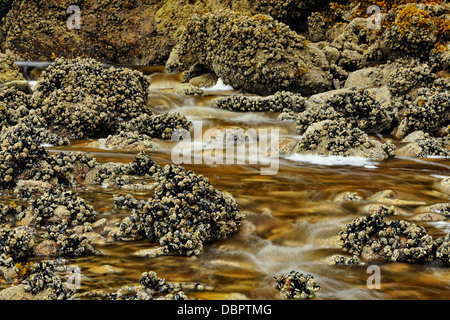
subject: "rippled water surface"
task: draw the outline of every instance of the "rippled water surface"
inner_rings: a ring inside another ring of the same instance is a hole
[[[225,240],[207,245],[204,254],[197,257],[168,257],[144,258],[136,256],[135,252],[157,245],[149,241],[131,242],[116,242],[97,247],[106,255],[68,260],[80,266],[84,276],[80,292],[96,289],[112,292],[124,285],[138,284],[141,273],[152,270],[169,282],[202,282],[213,286],[213,291],[189,292],[188,296],[203,299],[280,299],[279,293],[274,290],[274,276],[294,270],[312,274],[321,287],[316,299],[447,299],[450,287],[450,271],[437,262],[423,264],[381,263],[381,290],[368,290],[366,283],[368,277],[367,266],[330,266],[325,259],[334,254],[345,254],[336,244],[336,237],[341,227],[362,215],[363,202],[357,205],[343,205],[332,201],[336,195],[345,191],[357,192],[366,199],[377,192],[389,189],[394,191],[397,198],[424,202],[429,205],[450,200],[439,192],[435,184],[450,173],[450,162],[444,159],[396,159],[378,163],[356,159],[342,159],[313,157],[291,157],[281,156],[279,174],[264,177],[260,173],[261,165],[184,165],[189,169],[206,176],[217,189],[230,193],[235,197],[246,218],[238,233],[230,236]],[[152,77],[150,103],[156,112],[175,111],[185,114],[190,120],[202,120],[205,129],[213,127],[222,128],[238,126],[242,128],[279,128],[282,136],[297,138],[293,123],[276,121],[276,115],[266,114],[228,112],[209,108],[210,100],[218,95],[233,94],[229,91],[209,91],[210,96],[198,98],[173,95],[167,90],[180,83],[179,75],[166,75],[161,67],[141,69]],[[93,186],[77,192],[89,203],[95,207],[101,218],[120,220],[130,213],[125,210],[113,210],[113,195],[132,193],[135,197],[144,199],[151,196],[151,191],[130,191]],[[99,162],[132,162],[136,153],[116,150],[95,149],[88,146],[91,141],[76,141],[71,146],[62,148],[49,148],[49,150],[72,150],[91,152]],[[419,222],[434,238],[446,235],[450,228],[449,221],[438,222]],[[159,164],[170,163],[170,143],[165,143],[160,151],[150,153]],[[402,214],[394,218],[410,220],[414,214],[415,206],[399,207]],[[111,274],[95,273],[95,267],[110,265],[117,269]]]

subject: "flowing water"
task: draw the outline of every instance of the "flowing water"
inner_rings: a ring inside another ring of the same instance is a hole
[[[361,266],[330,266],[326,259],[333,254],[345,254],[336,243],[338,232],[345,224],[362,215],[361,208],[366,202],[355,205],[343,205],[332,201],[337,194],[347,191],[357,192],[366,199],[377,192],[389,189],[394,191],[397,198],[423,202],[428,205],[446,202],[450,199],[439,193],[436,184],[450,172],[450,161],[443,159],[396,159],[383,162],[373,162],[360,159],[347,159],[300,156],[281,156],[278,174],[265,176],[260,174],[261,165],[238,164],[209,165],[201,164],[184,166],[206,176],[218,190],[228,192],[236,198],[245,219],[238,233],[230,236],[225,240],[206,245],[204,254],[194,257],[161,256],[154,258],[145,258],[134,255],[138,250],[156,247],[151,241],[128,242],[116,242],[98,247],[105,255],[72,259],[68,259],[69,263],[78,265],[83,273],[81,293],[99,288],[111,293],[124,285],[138,284],[141,273],[152,270],[169,282],[199,282],[211,285],[213,290],[200,292],[188,292],[188,296],[203,299],[281,299],[274,287],[274,276],[294,270],[312,274],[321,287],[316,299],[447,299],[450,287],[450,271],[437,261],[423,264],[379,263],[381,270],[381,289],[370,290],[366,283],[371,274],[367,272],[368,264]],[[239,127],[244,128],[279,128],[282,136],[298,138],[292,123],[278,121],[275,114],[237,113],[208,108],[211,98],[234,93],[230,87],[218,86],[210,90],[207,97],[183,97],[171,94],[169,89],[180,83],[179,75],[167,75],[161,67],[139,68],[152,78],[150,103],[155,112],[176,111],[186,115],[189,120],[201,120],[205,128]],[[141,200],[151,196],[151,191],[133,191],[93,186],[77,192],[100,213],[98,218],[121,219],[130,214],[125,210],[113,210],[113,195],[131,193]],[[95,149],[89,146],[90,141],[74,141],[73,145],[62,148],[49,148],[50,151],[69,150],[91,152],[99,162],[132,162],[136,153],[116,150]],[[416,223],[426,228],[435,239],[449,233],[449,221]],[[160,164],[171,163],[171,143],[165,143],[159,151],[150,153],[153,159]],[[414,214],[415,206],[400,207],[401,215],[394,218],[410,220]],[[96,273],[96,267],[110,265],[117,269],[112,274]],[[27,65],[27,72],[31,80],[38,76],[40,68]]]

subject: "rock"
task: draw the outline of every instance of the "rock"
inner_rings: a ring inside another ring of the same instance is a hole
[[[296,129],[301,134],[313,123],[325,120],[338,120],[343,119],[367,133],[377,133],[390,132],[392,126],[394,113],[392,109],[389,92],[386,88],[374,89],[349,88],[331,91],[320,95],[312,96],[306,104],[306,109],[297,116],[297,124]]]
[[[161,1],[150,2],[142,0],[132,2],[120,2],[109,0],[102,0],[98,2],[89,2],[77,3],[67,0],[63,0],[56,3],[44,3],[13,1],[11,8],[3,20],[0,35],[2,40],[2,50],[9,50],[15,55],[19,55],[23,60],[36,61],[48,61],[56,57],[76,58],[81,57],[98,59],[108,63],[122,64],[149,65],[163,64],[172,49],[171,35],[163,35],[156,30],[155,14],[163,6]],[[75,18],[77,11],[67,14],[68,8],[75,4],[80,8],[81,20],[79,29],[69,29],[70,17]]]
[[[11,300],[15,301],[22,300],[51,300],[50,296],[49,298],[49,293],[50,289],[46,289],[41,292],[37,293],[39,294],[34,294],[30,292],[25,291],[25,290],[24,286],[20,284],[20,285],[13,286],[0,291],[0,300],[7,300],[11,301]]]
[[[390,190],[386,190],[375,193],[367,199],[371,201],[389,205],[398,206],[422,206],[426,204],[426,203],[421,201],[407,200],[397,199],[395,198],[396,196],[394,191]]]
[[[437,249],[436,256],[440,260],[447,265],[449,265],[450,263],[450,236],[448,233],[446,236],[436,241],[436,245]]]
[[[8,84],[8,82],[11,86],[11,82],[16,81],[26,81],[26,80],[19,66],[16,65],[13,60],[13,57],[9,54],[0,53],[0,84]]]
[[[317,283],[313,276],[309,274],[304,275],[299,272],[292,271],[289,275],[279,274],[275,279],[275,289],[280,291],[280,295],[282,299],[309,299],[314,297],[316,292],[320,290],[320,287]]]
[[[348,156],[368,158],[374,160],[384,160],[393,156],[393,146],[389,144],[384,144],[371,138],[359,129],[354,127],[344,120],[326,120],[310,125],[297,146],[293,151],[301,154],[309,154],[329,156]]]
[[[370,215],[376,214],[381,215],[397,215],[399,214],[395,208],[394,206],[388,207],[383,205],[377,204],[370,204],[365,206],[364,205],[363,212]]]
[[[94,232],[85,232],[87,233],[83,233],[82,236],[87,239],[92,244],[105,244],[107,239],[98,233]]]
[[[414,221],[442,221],[446,220],[446,217],[444,215],[436,213],[423,213],[421,214],[416,215],[411,219]]]
[[[428,206],[420,207],[415,211],[418,213],[435,213],[440,214],[445,216],[450,217],[450,203],[439,203],[437,204],[432,205]]]
[[[445,193],[450,194],[450,177],[444,179],[440,182],[440,186]]]
[[[59,132],[65,136],[78,139],[91,137],[102,138],[114,132],[119,123],[119,118],[128,119],[151,112],[146,105],[150,82],[141,72],[120,68],[104,68],[102,64],[92,59],[78,59],[58,59],[42,73],[37,83],[33,97],[34,108],[39,109],[43,117],[54,132]]]
[[[205,91],[189,83],[185,83],[177,86],[173,89],[173,93],[180,95],[191,96],[203,96],[207,93]]]
[[[117,268],[110,265],[101,265],[103,266],[98,266],[90,268],[89,271],[90,272],[96,274],[100,274],[104,275],[109,274],[114,274],[121,273],[123,270],[121,268]]]
[[[212,101],[211,107],[232,111],[243,112],[287,112],[291,111],[296,112],[304,111],[306,99],[299,94],[295,94],[288,92],[277,92],[276,94],[264,97],[254,96],[236,95],[218,98]]]
[[[281,138],[279,139],[278,148],[278,153],[281,155],[288,155],[292,154],[293,150],[296,146],[298,143],[298,141],[294,139],[290,138]]]
[[[407,136],[402,142],[407,142],[404,146],[397,149],[397,155],[405,157],[418,157],[422,158],[433,157],[443,157],[447,158],[450,157],[450,151],[445,144],[445,140],[441,138],[433,138],[426,134],[421,131],[415,131]]]
[[[385,221],[382,215],[375,214],[355,219],[349,224],[342,228],[339,234],[341,247],[346,251],[353,254],[360,255],[366,260],[372,260],[385,259],[390,261],[405,262],[421,262],[433,260],[433,255],[434,243],[432,238],[423,227],[414,224],[403,220]]]
[[[57,242],[53,240],[44,240],[34,248],[33,253],[36,256],[53,256],[57,254]]]
[[[349,74],[344,86],[344,88],[348,88],[355,87],[366,89],[379,87],[381,84],[381,72],[380,68],[374,67],[370,67],[354,71]]]
[[[218,79],[213,73],[207,73],[202,75],[194,77],[189,80],[189,84],[199,88],[207,88],[212,87],[217,83]]]
[[[98,228],[102,228],[107,225],[108,221],[106,218],[102,218],[92,223],[92,227],[96,229]]]
[[[285,24],[278,22],[269,16],[240,13],[229,10],[220,10],[210,13],[202,13],[194,15],[190,18],[177,44],[173,50],[166,64],[166,70],[171,73],[185,71],[197,63],[201,63],[204,67],[228,84],[234,88],[262,95],[272,94],[283,90],[306,94],[312,94],[329,89],[330,85],[327,60],[321,51],[307,43],[304,38],[292,31]]]
[[[351,201],[351,202],[355,201],[358,202],[363,200],[363,196],[362,198],[358,193],[354,192],[342,192],[335,196],[333,200],[335,202],[346,202]]]

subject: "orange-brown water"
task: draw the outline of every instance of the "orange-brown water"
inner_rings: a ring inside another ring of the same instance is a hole
[[[294,270],[312,274],[321,287],[316,299],[449,299],[450,270],[437,262],[422,264],[390,263],[379,264],[381,271],[381,290],[369,290],[366,284],[368,277],[367,266],[330,266],[325,259],[334,254],[345,254],[336,244],[336,237],[341,227],[362,215],[361,208],[366,202],[353,206],[344,206],[333,201],[336,195],[345,191],[357,192],[366,199],[374,193],[388,189],[393,190],[397,198],[424,202],[428,205],[445,202],[449,202],[449,198],[437,192],[436,184],[450,172],[450,161],[443,159],[398,159],[366,165],[331,165],[289,160],[282,155],[278,175],[261,176],[259,165],[184,165],[188,169],[207,176],[217,189],[230,193],[235,197],[246,218],[239,232],[222,241],[207,245],[204,254],[194,257],[161,256],[154,258],[136,257],[135,252],[157,245],[149,241],[129,242],[116,242],[98,247],[105,255],[72,259],[68,259],[69,263],[79,265],[83,274],[80,292],[96,289],[112,292],[124,285],[138,284],[142,272],[153,271],[170,282],[200,282],[214,286],[212,291],[188,292],[188,296],[203,299],[280,299],[279,293],[274,289],[274,276]],[[239,126],[243,128],[259,128],[278,127],[283,135],[295,137],[294,124],[276,121],[276,115],[248,113],[242,114],[211,109],[207,105],[214,96],[196,98],[176,96],[167,91],[179,82],[179,76],[166,75],[161,68],[150,68],[144,71],[152,76],[150,103],[155,111],[177,111],[186,115],[189,119],[202,120],[207,127]],[[113,195],[130,193],[139,199],[151,196],[151,191],[131,191],[93,186],[77,192],[100,213],[98,218],[121,219],[130,213],[125,210],[113,210]],[[49,150],[71,150],[91,152],[99,162],[132,162],[136,153],[116,150],[95,149],[88,146],[89,141],[78,141],[67,147]],[[418,222],[435,238],[449,233],[450,223],[445,221],[440,223]],[[155,161],[162,164],[171,162],[169,143],[159,151],[150,153]],[[411,220],[416,206],[400,207],[402,214],[394,218]],[[93,268],[110,265],[118,269],[114,274],[97,274]],[[221,91],[218,95],[231,94]]]

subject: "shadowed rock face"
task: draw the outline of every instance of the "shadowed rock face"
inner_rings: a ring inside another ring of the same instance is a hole
[[[0,39],[3,43],[2,50],[8,50],[26,60],[34,60],[47,61],[51,59],[53,54],[58,57],[74,58],[79,57],[88,57],[111,63],[156,64],[162,64],[167,58],[171,48],[168,39],[156,32],[154,15],[162,5],[162,1],[148,1],[144,0],[132,1],[116,1],[112,0],[92,1],[30,1],[16,0],[11,4],[11,8],[3,20],[0,30]],[[75,13],[67,13],[67,8],[72,5],[78,5],[81,11],[81,29],[71,29],[67,28],[67,20]],[[3,3],[0,3],[0,18],[3,14]]]
[[[270,16],[236,12],[229,10],[221,10],[211,13],[202,13],[192,16],[178,42],[170,56],[166,66],[167,72],[178,72],[187,70],[198,63],[212,71],[226,83],[245,91],[263,95],[271,94],[284,90],[306,94],[311,94],[327,90],[331,86],[326,57],[319,49],[309,45],[305,38],[292,31],[288,26],[275,20]]]

